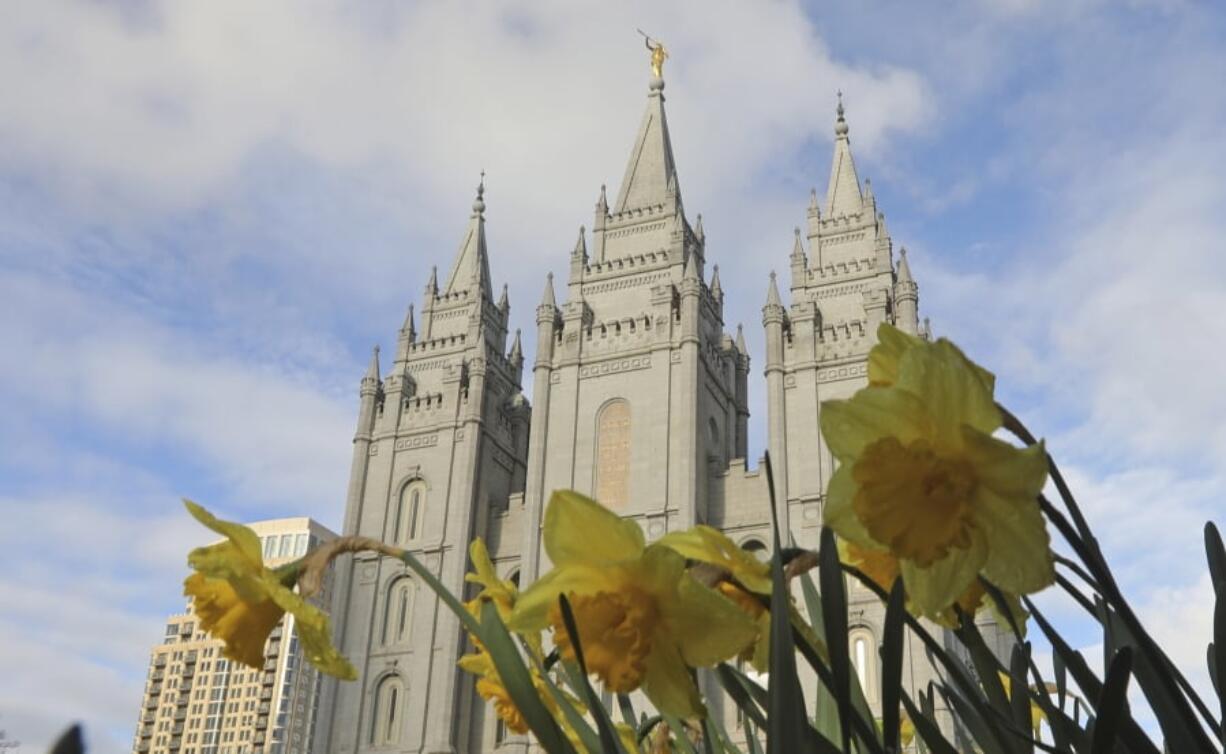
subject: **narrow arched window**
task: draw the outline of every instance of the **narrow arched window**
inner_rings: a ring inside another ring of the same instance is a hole
[[[389,676],[381,681],[376,691],[371,728],[370,741],[375,746],[392,745],[398,743],[403,722],[401,711],[404,701],[404,690],[402,681],[396,676]]]
[[[871,703],[875,701],[877,692],[876,688],[877,684],[876,656],[874,639],[870,631],[865,628],[855,628],[849,634],[849,644],[850,658],[854,667],[857,678],[867,700]]]
[[[411,626],[411,616],[414,593],[414,585],[412,580],[408,578],[401,578],[392,582],[387,591],[387,599],[385,604],[381,634],[382,644],[389,644],[400,643],[408,640]]]
[[[598,413],[596,431],[596,465],[595,498],[607,507],[616,510],[624,507],[629,498],[631,422],[629,403],[623,399],[617,399],[607,403]]]
[[[418,539],[423,532],[426,500],[426,484],[421,480],[415,480],[405,486],[397,500],[392,521],[392,537],[396,542],[403,543]]]

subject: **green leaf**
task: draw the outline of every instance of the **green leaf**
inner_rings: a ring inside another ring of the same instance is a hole
[[[759,705],[751,696],[749,686],[736,676],[740,673],[726,663],[722,663],[716,667],[716,676],[724,690],[726,691],[743,714],[761,728],[768,728],[766,718],[763,714]]]
[[[540,698],[529,671],[525,665],[510,635],[498,616],[496,605],[486,601],[482,606],[481,619],[478,636],[493,660],[499,676],[510,697],[541,744],[549,752],[569,753],[573,750]]]
[[[618,704],[624,723],[632,728],[637,728],[637,723],[638,717],[634,709],[632,701],[628,694],[620,693],[616,695]]]
[[[1023,642],[1013,646],[1010,667],[1010,682],[1011,690],[1010,699],[1013,724],[1021,731],[1032,732],[1031,700],[1027,676],[1027,668],[1029,664],[1030,650],[1030,643]],[[1022,754],[1033,754],[1034,748],[1033,743],[1027,739],[1017,739],[1014,748]]]
[[[672,731],[674,742],[679,750],[685,754],[698,754],[690,740],[686,729],[679,719],[671,715],[661,715]]]
[[[770,666],[767,741],[767,754],[783,754],[793,752],[800,746],[807,749],[806,743],[818,737],[806,719],[803,696],[797,673],[790,615],[790,601],[783,573],[781,536],[779,528],[773,472],[768,452],[764,461],[770,495],[774,546],[771,561],[772,590],[770,609]]]
[[[851,714],[850,677],[850,662],[847,645],[848,625],[844,578],[833,531],[824,527],[821,533],[821,543],[819,553],[819,582],[821,586],[821,600],[825,636],[833,638],[827,644],[834,686],[831,690],[837,701],[840,725],[841,743],[843,752],[850,752]]]
[[[903,647],[903,614],[905,610],[905,591],[901,577],[895,579],[887,605],[881,644],[882,665],[881,678],[883,746],[887,752],[899,749],[900,705]]]
[[[1220,739],[1226,747],[1226,689],[1222,688],[1226,680],[1226,652],[1216,648],[1226,648],[1226,588],[1216,596],[1214,615],[1214,640],[1209,646],[1210,672],[1219,700],[1221,720]]]
[[[608,713],[602,702],[590,683],[584,659],[579,635],[572,610],[568,598],[562,594],[558,599],[564,623],[574,651],[578,673],[576,678],[572,672],[572,682],[581,689],[590,713],[596,721],[601,749],[606,754],[625,754],[624,750]],[[569,666],[566,671],[571,672]]]
[[[926,709],[922,711],[918,709],[906,692],[902,691],[901,700],[916,729],[917,737],[931,750],[932,754],[958,754],[957,750],[946,740],[927,709],[930,705],[926,705]]]
[[[1123,646],[1113,657],[1107,671],[1103,689],[1096,703],[1097,715],[1094,722],[1090,754],[1112,754],[1121,728],[1121,721],[1130,715],[1127,711],[1127,688],[1132,666],[1132,648]]]
[[[551,676],[538,664],[537,669],[541,676],[548,692],[572,729],[580,739],[585,749],[589,751],[600,751],[600,740],[598,735],[581,713],[574,706],[560,687],[556,684]],[[573,663],[563,663],[562,667],[568,682],[573,684],[572,675],[577,674]]]
[[[79,724],[74,724],[64,732],[51,748],[50,754],[84,754],[85,750],[82,739],[81,728]]]
[[[1214,522],[1207,522],[1204,529],[1205,546],[1210,573],[1216,596],[1220,600],[1226,590],[1226,549],[1223,545],[1223,540]]]

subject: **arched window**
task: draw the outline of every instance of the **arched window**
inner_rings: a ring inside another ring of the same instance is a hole
[[[420,538],[424,525],[424,520],[426,496],[426,486],[423,480],[414,480],[405,486],[396,502],[392,518],[391,536],[395,542],[404,543]]]
[[[710,444],[707,455],[722,459],[724,455],[724,449],[722,445],[719,425],[714,417],[710,417],[708,421],[708,429]]]
[[[596,432],[596,473],[595,498],[609,509],[619,509],[624,507],[629,498],[631,422],[629,403],[623,399],[617,399],[607,403],[598,414]]]
[[[414,582],[408,578],[400,578],[391,583],[387,592],[381,635],[382,643],[387,644],[401,643],[408,640],[411,626],[411,616],[414,594]]]
[[[767,562],[770,558],[766,545],[761,541],[754,539],[749,539],[742,544],[741,548],[751,554],[757,559],[762,562]]]
[[[877,690],[876,649],[874,640],[870,631],[865,628],[854,628],[849,633],[849,648],[850,658],[856,673],[857,678],[867,700],[871,703],[875,701]]]
[[[404,704],[404,687],[399,677],[392,675],[382,680],[376,690],[371,727],[370,742],[375,746],[393,745],[399,742],[401,729],[403,725],[403,716],[401,712]]]

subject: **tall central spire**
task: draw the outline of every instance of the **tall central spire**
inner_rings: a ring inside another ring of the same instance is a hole
[[[455,262],[444,289],[444,294],[451,294],[465,290],[472,290],[482,298],[492,298],[492,290],[484,226],[484,170],[472,208],[469,225],[456,257]]]
[[[613,210],[618,213],[666,204],[676,200],[679,195],[674,159],[664,106],[664,80],[654,76],[651,80],[647,104]]]
[[[838,98],[834,154],[827,194],[825,213],[827,217],[859,213],[863,207],[863,200],[850,146],[848,135],[849,128],[845,119],[841,91]]]

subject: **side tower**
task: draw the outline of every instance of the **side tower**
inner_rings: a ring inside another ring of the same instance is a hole
[[[603,185],[597,202],[590,242],[583,227],[571,255],[564,302],[560,307],[551,275],[537,314],[538,337],[522,544],[524,578],[535,579],[544,569],[539,539],[543,508],[554,488],[571,488],[590,494],[611,508],[639,520],[650,538],[706,520],[710,464],[726,467],[729,459],[745,455],[747,361],[741,347],[722,329],[723,294],[716,269],[707,283],[705,239],[700,215],[692,226],[685,215],[664,106],[664,81],[657,75],[650,82],[647,104],[616,200],[610,207]]]
[[[818,421],[821,401],[849,397],[866,383],[868,352],[874,344],[877,326],[884,320],[914,334],[922,334],[918,326],[918,289],[903,255],[898,267],[894,268],[892,241],[867,179],[861,188],[853,160],[841,96],[837,111],[833,162],[824,202],[814,189],[807,214],[807,234],[797,227],[791,257],[790,307],[784,305],[775,276],[772,272],[763,316],[766,338],[766,369],[768,412],[768,446],[772,456],[780,523],[804,548],[818,546],[820,502],[833,469],[833,458],[820,433]]]
[[[463,594],[469,540],[484,535],[491,508],[505,508],[511,494],[522,491],[527,453],[528,407],[520,391],[522,360],[518,334],[507,353],[509,307],[504,287],[500,301],[493,300],[486,244],[483,187],[479,186],[468,227],[444,286],[433,272],[423,295],[420,330],[411,305],[401,328],[390,373],[381,377],[378,348],[361,383],[358,421],[343,533],[370,536],[408,548],[456,594]],[[400,751],[451,752],[466,751],[467,715],[462,714],[468,695],[455,665],[465,638],[454,615],[398,561],[360,554],[338,568],[338,643],[360,672],[358,682],[338,684],[326,752]]]

